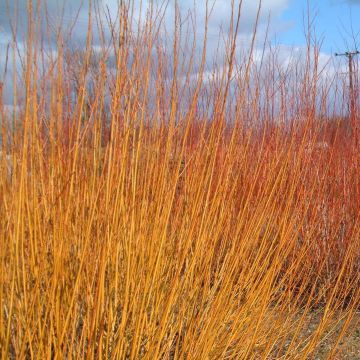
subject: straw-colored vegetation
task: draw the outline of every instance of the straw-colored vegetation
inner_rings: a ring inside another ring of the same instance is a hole
[[[153,6],[139,23],[130,3],[121,2],[117,20],[101,14],[99,8],[92,14],[84,51],[66,47],[70,34],[64,31],[57,33],[57,51],[47,51],[38,35],[37,8],[29,6],[29,23],[21,77],[14,76],[14,96],[19,112],[1,112],[0,199],[0,353],[2,358],[201,359],[272,359],[345,358],[351,350],[346,339],[356,335],[360,295],[359,156],[356,121],[351,128],[346,118],[335,119],[328,90],[340,97],[342,89],[334,90],[338,83],[321,77],[318,62],[318,44],[309,39],[307,59],[284,66],[278,62],[276,49],[265,49],[261,63],[254,60],[255,29],[252,45],[241,54],[235,43],[240,12],[236,6],[224,50],[214,55],[213,76],[209,76],[205,38],[194,43],[195,16],[182,22],[176,10],[173,35],[164,32],[162,10]],[[92,47],[92,29],[98,29],[101,46]]]

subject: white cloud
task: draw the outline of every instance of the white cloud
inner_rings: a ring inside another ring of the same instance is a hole
[[[229,30],[231,11],[231,0],[216,0],[209,22],[208,39],[207,47],[208,51],[206,72],[204,77],[208,82],[213,75],[212,63],[220,40],[220,59],[225,54],[224,45],[219,37],[220,28],[226,34]],[[288,8],[290,0],[262,0],[258,31],[258,45],[255,49],[254,56],[255,62],[261,58],[262,45],[267,27],[267,22],[270,15],[270,37],[274,32],[286,30],[289,24],[281,19],[283,12]],[[81,4],[83,3],[74,32],[75,38],[85,40],[87,16],[86,0],[47,0],[48,12],[54,19],[60,15],[63,5],[65,10],[64,15],[65,25],[74,20]],[[259,4],[258,0],[243,0],[240,24],[240,31],[237,40],[237,56],[243,55],[251,40]],[[200,50],[202,38],[204,34],[205,1],[178,0],[182,20],[186,19],[189,12],[196,13],[196,35]],[[10,30],[9,23],[9,13],[5,16],[2,10],[4,0],[0,0],[0,45],[5,42],[1,32],[9,35]],[[170,1],[164,18],[164,22],[169,34],[173,32],[174,14],[174,2]],[[118,8],[118,0],[102,0],[101,6],[105,11],[108,7],[114,21]],[[293,49],[281,47],[279,56],[283,57],[284,64],[291,61],[292,56],[297,53]],[[20,14],[26,14],[26,0],[19,0],[18,10]],[[144,18],[148,4],[148,0],[143,0],[142,18]],[[10,12],[14,12],[13,1],[9,0]],[[195,61],[194,76],[197,77],[198,65]],[[155,4],[159,6],[165,2],[162,0],[155,0]],[[136,9],[135,22],[140,12],[137,5]],[[184,43],[192,40],[183,38]],[[219,64],[223,70],[226,64]],[[238,1],[234,1],[236,10]],[[2,65],[0,56],[0,70]],[[140,0],[134,3],[139,4]]]
[[[218,37],[219,30],[221,27],[224,31],[229,30],[231,15],[231,0],[211,0],[209,3],[209,8],[212,8],[212,11],[209,23],[209,37],[214,36]],[[178,2],[182,19],[185,19],[190,11],[192,14],[196,14],[197,32],[202,35],[204,28],[204,22],[206,11],[206,1],[182,0]],[[261,10],[259,22],[261,26],[266,23],[270,14],[272,19],[278,22],[282,13],[286,10],[289,5],[289,0],[262,0],[261,5]],[[260,0],[243,0],[240,25],[240,32],[244,34],[252,33]],[[170,2],[166,10],[166,14],[164,19],[167,27],[171,29],[174,19],[174,9],[173,2]],[[103,7],[108,7],[113,16],[116,16],[118,0],[102,0]],[[144,16],[149,4],[148,0],[142,1],[142,15]],[[158,0],[154,2],[158,7],[165,2]],[[235,12],[237,11],[239,1],[235,1]],[[139,5],[136,6],[137,16],[139,13]]]

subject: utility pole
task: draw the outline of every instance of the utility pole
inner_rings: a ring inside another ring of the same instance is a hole
[[[0,81],[0,115],[2,114],[3,108],[3,83],[4,82]]]
[[[360,54],[360,51],[352,51],[354,52],[336,53],[335,52],[335,56],[345,56],[348,58],[349,76],[349,120],[350,130],[352,133],[355,129],[357,124],[355,124],[356,114],[356,94],[354,89],[353,68],[353,57],[359,54]]]

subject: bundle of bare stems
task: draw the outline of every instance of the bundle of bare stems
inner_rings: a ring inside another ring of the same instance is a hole
[[[262,60],[256,59],[257,22],[247,50],[239,51],[237,39],[242,7],[234,3],[228,33],[219,33],[223,50],[215,51],[209,72],[207,58],[208,25],[212,5],[207,2],[203,36],[196,38],[194,13],[184,21],[175,5],[173,33],[169,35],[163,22],[165,8],[151,2],[144,18],[136,21],[133,0],[120,0],[116,20],[90,2],[86,43],[79,51],[70,46],[71,28],[56,30],[56,49],[48,50],[38,32],[41,3],[29,0],[27,37],[20,72],[13,74],[15,112],[1,110],[0,207],[0,353],[2,358],[202,359],[307,359],[322,352],[324,358],[340,358],[346,352],[346,338],[356,327],[360,298],[359,276],[360,246],[359,207],[360,196],[358,127],[349,128],[345,104],[337,74],[325,76],[319,64],[320,42],[315,41],[309,20],[306,57],[281,65],[276,48],[264,44]],[[17,39],[15,35],[9,51],[17,63]],[[95,31],[101,45],[92,45]]]

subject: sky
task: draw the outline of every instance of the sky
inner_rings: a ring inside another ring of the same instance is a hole
[[[277,34],[279,42],[288,45],[299,45],[304,44],[305,40],[304,35],[304,17],[309,9],[314,21],[317,37],[323,40],[322,47],[322,51],[328,54],[332,54],[336,52],[342,52],[348,50],[355,50],[356,44],[360,45],[360,39],[359,35],[360,29],[360,0],[313,0],[309,1],[309,8],[307,2],[303,0],[288,0],[286,9],[280,14],[280,20],[289,24],[287,30]]]
[[[321,53],[321,60],[325,63],[332,59],[335,52],[341,52],[355,49],[360,40],[360,0],[298,0],[262,0],[258,31],[258,47],[261,48],[267,29],[268,33],[267,40],[280,46],[284,59],[295,51],[300,51],[306,46],[306,40],[304,30],[308,9],[314,26],[316,38],[322,42]],[[6,48],[11,39],[11,29],[9,20],[13,18],[17,8],[19,30],[19,43],[25,37],[26,21],[26,6],[27,0],[0,0],[0,81],[4,81],[3,77],[4,69]],[[85,40],[88,13],[87,0],[41,0],[46,2],[51,21],[57,23],[62,8],[64,8],[64,23],[65,27],[78,15],[78,22],[74,29],[73,34],[76,40],[80,43]],[[231,0],[217,0],[212,11],[209,26],[209,50],[215,49],[219,39],[218,35],[220,27],[224,32],[228,31],[231,7]],[[239,44],[250,40],[258,7],[258,0],[243,0],[242,13],[239,36]],[[201,38],[204,28],[205,0],[178,0],[183,19],[188,13],[189,9],[195,9],[197,14],[197,27],[196,31]],[[171,0],[166,12],[165,22],[170,32],[173,24],[174,9],[173,4],[175,0]],[[115,17],[118,0],[99,0]],[[11,87],[9,83],[5,96],[5,103],[11,96]],[[345,63],[345,59],[335,59],[339,63]],[[136,4],[141,0],[135,0]],[[82,5],[79,14],[78,9]],[[150,0],[143,0],[145,3]]]

